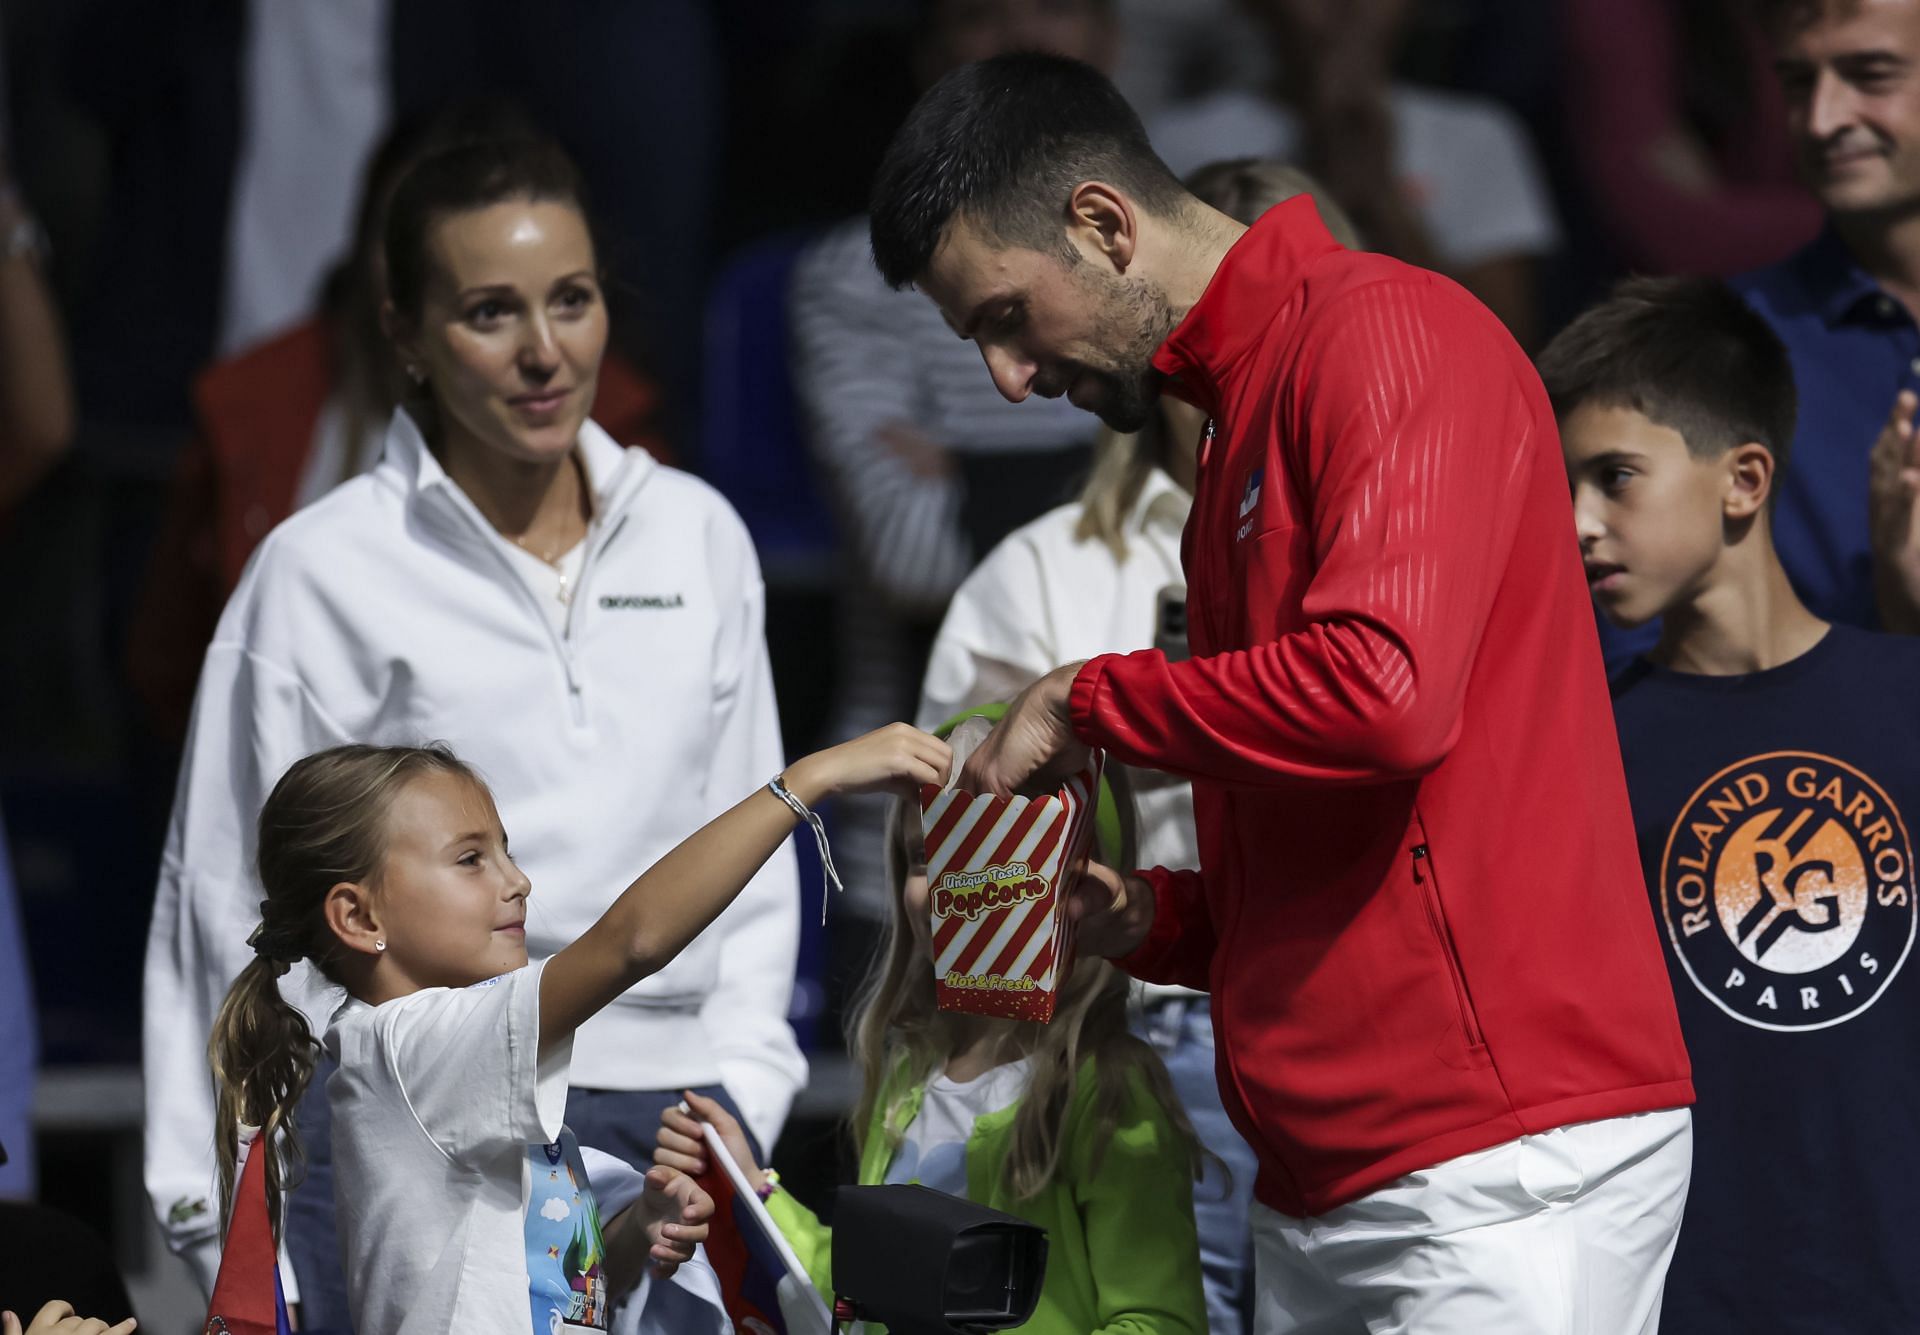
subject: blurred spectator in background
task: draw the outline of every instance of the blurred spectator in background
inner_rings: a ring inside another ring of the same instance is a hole
[[[1222,87],[1249,87],[1266,81],[1270,64],[1261,35],[1242,0],[1114,0],[1122,37],[1113,74],[1113,81],[1143,120],[1150,120],[1168,106]]]
[[[355,193],[367,161],[385,132],[390,114],[387,55],[390,0],[330,0],[324,4],[286,4],[279,0],[246,0],[241,67],[242,133],[234,172],[217,351],[229,356],[305,318],[313,308],[324,277],[351,241]]]
[[[140,0],[80,0],[71,19],[67,71],[74,97],[106,135],[113,160],[111,192],[94,266],[75,328],[82,403],[90,420],[127,428],[160,428],[168,446],[189,421],[188,391],[193,375],[217,354],[236,351],[300,319],[313,308],[322,277],[351,240],[355,186],[389,119],[388,0],[335,0],[319,5],[227,0],[181,7]]]
[[[1193,493],[1206,412],[1167,394],[1146,429],[1127,436],[1101,428],[1092,472],[1079,497],[1020,528],[988,554],[957,590],[934,644],[918,711],[919,726],[934,729],[963,710],[1011,698],[1061,662],[1154,647],[1176,660],[1187,657],[1185,582],[1180,545]],[[1247,1212],[1258,1163],[1227,1117],[1219,1088],[1207,994],[1177,986],[1136,983],[1142,998],[1133,1029],[1159,1052],[1191,1124],[1212,1157],[1193,1198],[1211,1335],[1240,1335],[1252,1316],[1252,1251]],[[1200,200],[1249,225],[1275,203],[1310,193],[1330,233],[1344,246],[1359,248],[1357,233],[1328,195],[1303,173],[1279,163],[1242,159],[1207,165],[1188,177],[1188,187]],[[1165,773],[1130,769],[1127,784],[1138,810],[1138,864],[1180,870],[1200,867],[1190,784]]]
[[[1771,51],[1747,0],[1565,0],[1565,133],[1601,228],[1618,261],[1637,272],[1728,275],[1779,259],[1812,239],[1820,224],[1819,205],[1795,179]]]
[[[1529,141],[1515,116],[1488,100],[1394,81],[1389,72],[1406,15],[1407,0],[1246,0],[1269,38],[1276,74],[1265,92],[1223,90],[1158,115],[1148,126],[1156,150],[1174,171],[1183,175],[1210,160],[1248,156],[1298,161],[1321,180],[1375,249],[1448,275],[1461,282],[1502,320],[1524,346],[1532,345],[1536,319],[1536,263],[1558,244],[1558,226]]]
[[[842,525],[845,564],[835,640],[840,666],[829,732],[836,741],[912,713],[929,644],[951,594],[976,560],[1011,530],[1066,498],[1085,471],[1094,423],[1065,401],[1018,406],[1004,401],[983,371],[979,357],[917,293],[890,291],[871,261],[867,220],[860,216],[823,235],[798,262],[790,293],[795,381],[811,441]],[[916,69],[925,86],[953,67],[1006,51],[1039,48],[1107,67],[1118,40],[1110,0],[923,0]],[[887,911],[882,834],[887,798],[841,798],[837,848],[855,912],[872,933]],[[836,973],[856,977],[863,971],[867,937],[841,930],[833,936]]]
[[[74,404],[61,325],[40,266],[45,256],[45,236],[8,172],[4,116],[0,113],[0,514],[19,501],[71,444],[74,428]]]
[[[386,200],[404,171],[419,157],[460,141],[533,136],[532,122],[499,101],[458,107],[391,132],[372,160],[360,192],[353,247],[327,278],[318,311],[293,328],[212,366],[194,381],[195,437],[182,453],[128,641],[128,676],[156,734],[174,745],[184,738],[201,660],[222,610],[257,542],[287,515],[376,464],[394,410],[404,398],[404,375],[378,318],[385,287],[380,253]],[[670,463],[651,425],[658,401],[653,387],[614,350],[602,362],[594,418],[617,442],[641,446]]]
[[[29,959],[4,825],[0,825],[0,1200],[34,1198],[36,1150],[32,1117],[39,1051],[38,1033]]]
[[[1779,552],[1797,590],[1816,616],[1849,624],[1920,633],[1920,526],[1915,517],[1912,392],[1920,389],[1920,87],[1920,0],[1768,0],[1764,9],[1786,102],[1786,121],[1801,175],[1827,212],[1828,228],[1818,239],[1788,260],[1740,279],[1735,284],[1787,343],[1799,392],[1798,425],[1776,523]]]
[[[72,442],[74,409],[62,331],[40,265],[45,253],[45,236],[9,174],[4,46],[0,46],[0,518],[31,489]],[[0,825],[0,1199],[30,1199],[36,1190],[36,1148],[32,1117],[39,1053],[38,1032],[28,953],[4,823]]]

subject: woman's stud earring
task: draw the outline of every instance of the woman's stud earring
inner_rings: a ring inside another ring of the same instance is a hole
[[[382,939],[375,942],[375,948],[377,952],[384,952],[387,947],[387,943]]]

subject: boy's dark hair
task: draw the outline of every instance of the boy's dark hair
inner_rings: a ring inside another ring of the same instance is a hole
[[[998,242],[1074,257],[1064,238],[1068,195],[1084,180],[1108,181],[1154,212],[1172,214],[1189,196],[1153,150],[1138,117],[1106,77],[1086,64],[1056,56],[1022,53],[996,57],[951,71],[921,97],[891,142],[875,178],[870,205],[873,258],[888,284],[898,290],[922,276],[954,217],[963,211]]]
[[[1763,446],[1774,456],[1776,497],[1796,424],[1797,401],[1788,353],[1767,322],[1722,282],[1704,278],[1632,278],[1617,285],[1607,299],[1578,316],[1539,355],[1537,368],[1559,419],[1585,404],[1629,408],[1682,435],[1691,454],[1710,458],[1749,441]]]

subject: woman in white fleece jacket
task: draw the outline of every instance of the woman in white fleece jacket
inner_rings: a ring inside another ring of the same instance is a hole
[[[419,392],[393,420],[380,464],[289,519],[263,541],[224,613],[202,673],[159,881],[145,970],[146,1182],[163,1226],[210,1286],[218,1232],[206,1036],[220,999],[244,963],[262,892],[253,878],[252,826],[269,789],[295,759],[337,743],[446,741],[486,775],[526,872],[544,889],[526,921],[528,954],[542,960],[593,923],[632,876],[781,768],[783,754],[763,634],[763,584],[749,536],[726,502],[703,483],[618,444],[588,419],[608,327],[595,253],[573,167],[552,145],[527,141],[460,145],[420,162],[397,189],[387,218],[388,330]],[[770,1147],[807,1069],[786,1020],[799,932],[796,869],[790,852],[773,859],[721,919],[678,958],[579,1029],[566,1118],[581,1142],[644,1164],[664,1105],[692,1085],[728,1095],[762,1145]],[[299,1118],[311,1165],[291,1199],[286,1237],[307,1328],[345,1328],[325,1143],[325,1099],[316,1085]],[[282,986],[319,1032],[336,997],[302,969]]]

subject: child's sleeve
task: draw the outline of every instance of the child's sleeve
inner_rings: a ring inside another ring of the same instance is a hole
[[[1127,1100],[1111,1138],[1095,1164],[1091,1091],[1077,1097],[1078,1115],[1068,1132],[1074,1195],[1081,1216],[1100,1324],[1092,1335],[1204,1335],[1207,1327],[1193,1205],[1190,1156],[1139,1075],[1129,1074]],[[1151,1229],[1140,1223],[1151,1218]]]
[[[458,1161],[505,1147],[554,1142],[559,1137],[564,1116],[571,1057],[571,1038],[556,1042],[543,1061],[539,1049],[539,984],[544,961],[465,989],[430,989],[381,1008],[376,1027],[378,1052],[420,1128],[449,1158]]]
[[[814,1213],[785,1190],[777,1190],[764,1202],[769,1214],[801,1263],[815,1288],[830,1306],[834,1300],[831,1251],[832,1231]]]

